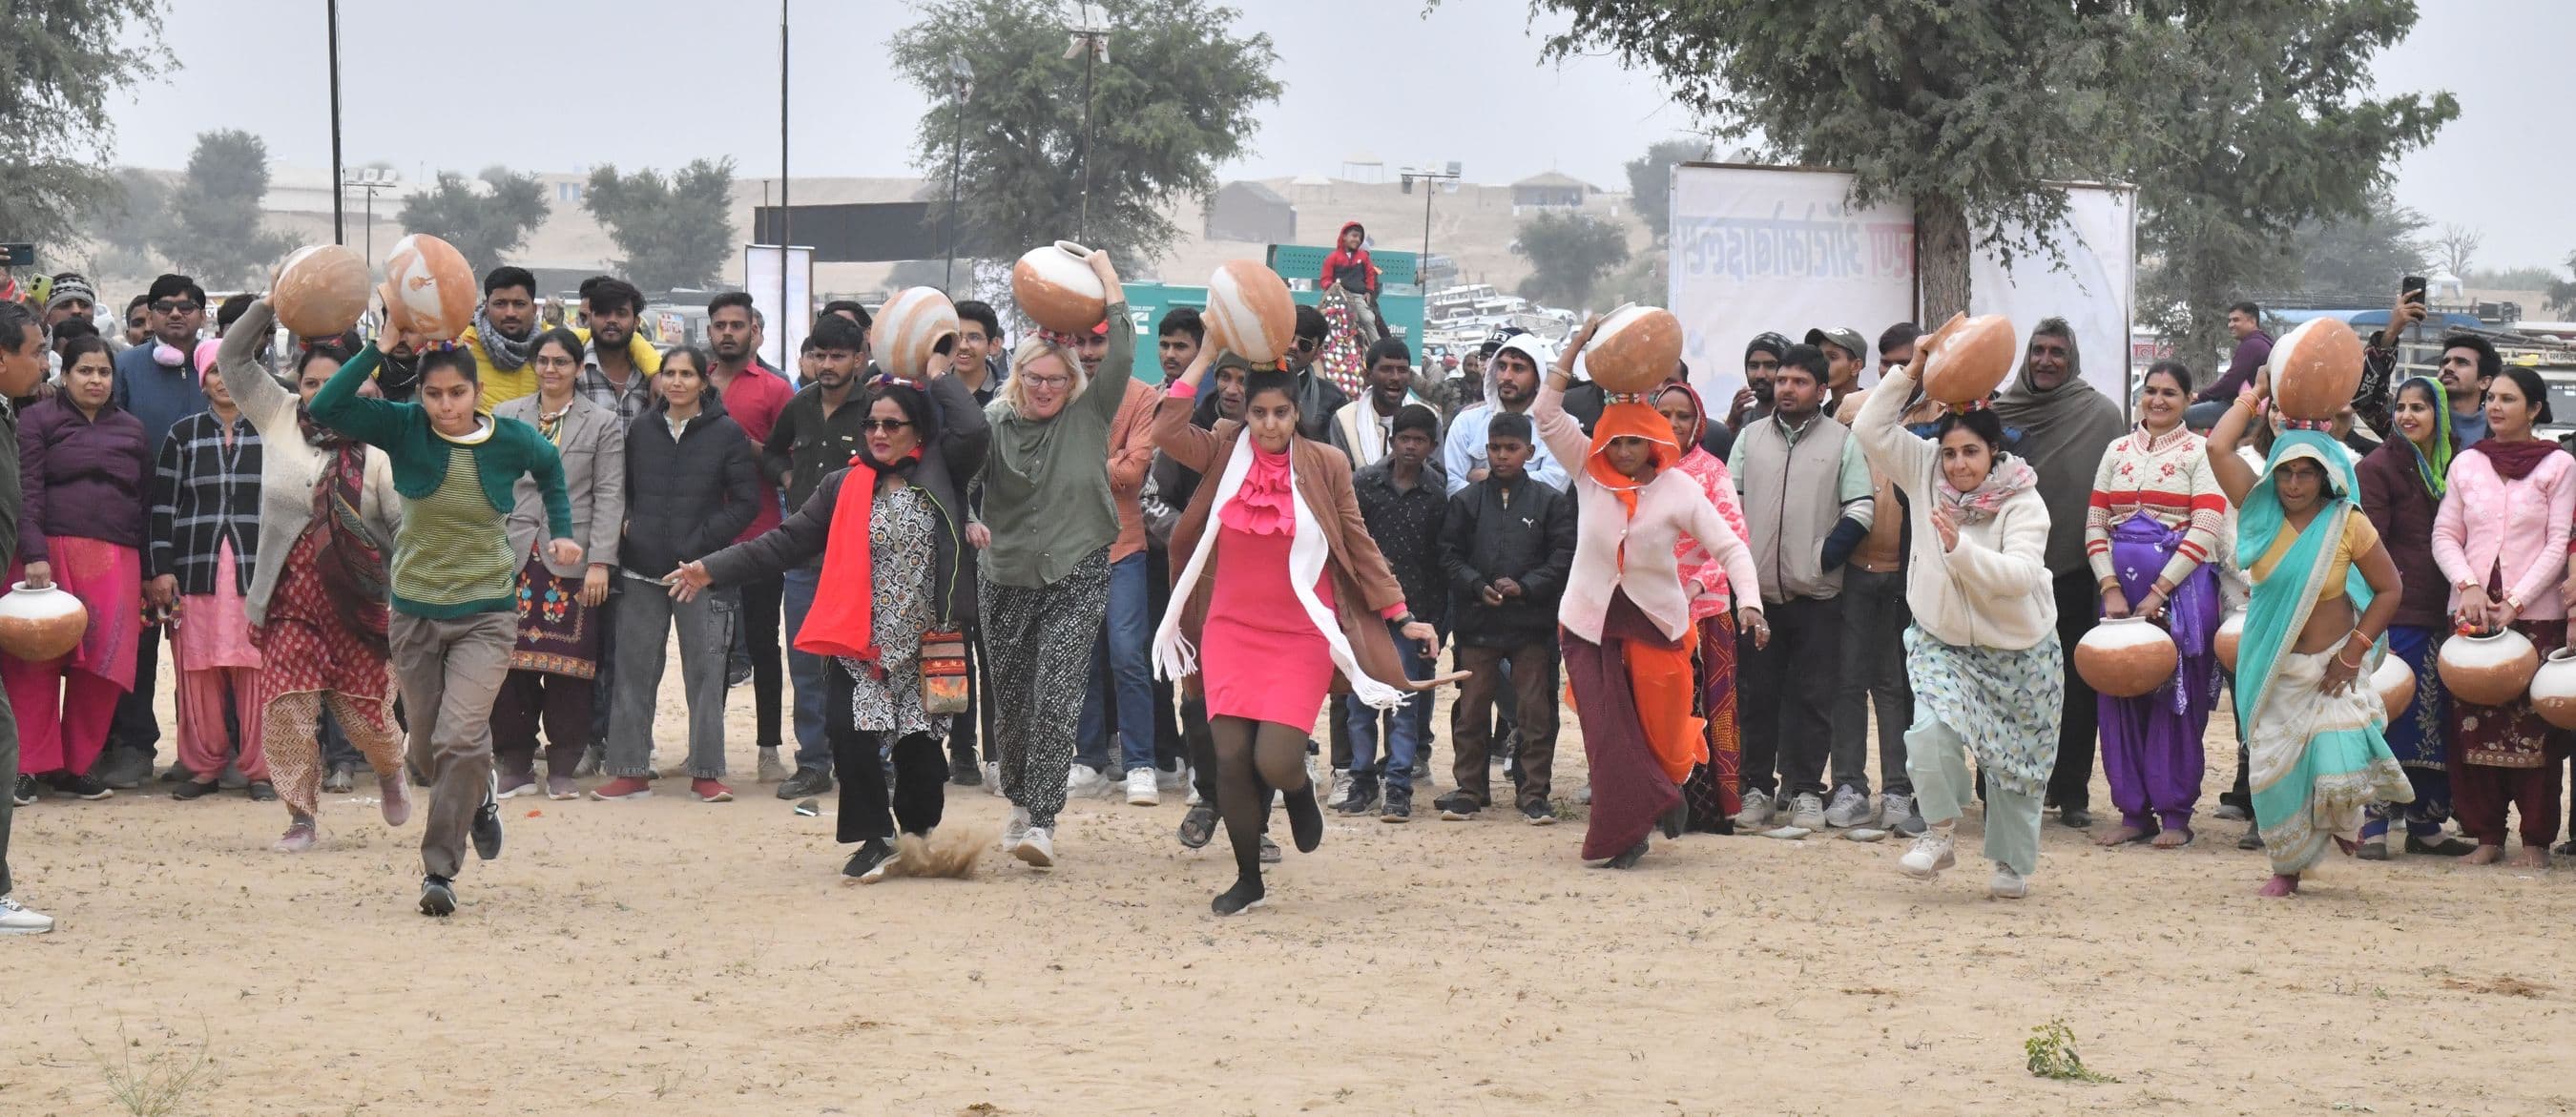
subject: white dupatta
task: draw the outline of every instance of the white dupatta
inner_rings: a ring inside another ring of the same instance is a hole
[[[1292,444],[1288,466],[1294,521],[1289,558],[1288,582],[1310,622],[1324,638],[1335,666],[1348,681],[1354,698],[1375,709],[1394,709],[1412,697],[1406,690],[1372,678],[1361,669],[1332,609],[1326,607],[1314,592],[1330,554],[1318,519],[1297,488]],[[1222,526],[1218,512],[1235,499],[1248,474],[1256,451],[1248,431],[1238,434],[1193,553],[1178,579],[1155,637],[1153,657],[1158,677],[1173,681],[1197,672],[1196,651],[1181,633],[1181,618],[1203,574]]]

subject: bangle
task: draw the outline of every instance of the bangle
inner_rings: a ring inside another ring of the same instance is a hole
[[[2339,655],[2335,658],[2337,663],[2349,669],[2358,671],[2362,665],[2357,661],[2347,661]]]

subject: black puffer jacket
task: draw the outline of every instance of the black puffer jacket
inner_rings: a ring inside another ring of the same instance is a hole
[[[1559,603],[1576,551],[1576,499],[1525,473],[1505,486],[1490,478],[1472,483],[1450,498],[1439,547],[1440,562],[1457,597],[1452,626],[1461,645],[1495,647],[1553,639]],[[1524,594],[1493,607],[1483,603],[1482,589],[1499,577],[1518,582]]]
[[[646,577],[661,578],[685,561],[699,559],[724,546],[753,522],[761,495],[752,443],[741,427],[724,414],[719,397],[710,392],[700,414],[690,420],[676,441],[660,406],[646,410],[628,429],[626,445],[628,517],[620,555],[623,568]]]

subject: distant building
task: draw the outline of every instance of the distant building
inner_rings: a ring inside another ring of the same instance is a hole
[[[1268,243],[1295,243],[1297,229],[1296,208],[1286,197],[1270,187],[1256,181],[1239,180],[1225,184],[1208,199],[1204,212],[1203,239]]]
[[[1554,171],[1550,171],[1512,183],[1513,204],[1516,210],[1527,208],[1580,208],[1594,189],[1582,181]]]

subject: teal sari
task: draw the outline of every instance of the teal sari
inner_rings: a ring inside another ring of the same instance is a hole
[[[2292,649],[2325,591],[2327,578],[2350,517],[2361,515],[2349,453],[2318,431],[2291,430],[2278,436],[2258,483],[2239,510],[2237,553],[2250,570],[2288,528],[2273,482],[2283,464],[2303,458],[2325,469],[2330,491],[2321,508],[2266,577],[2254,583],[2239,646],[2237,716],[2246,725],[2255,816],[2275,873],[2294,876],[2318,862],[2332,837],[2357,838],[2366,807],[2375,802],[2412,802],[2414,793],[2384,739],[2385,710],[2367,683],[2368,667],[2349,686],[2330,692],[2318,690],[2324,671],[2343,644],[2309,656]],[[2345,569],[2343,592],[2357,614],[2368,607],[2374,594],[2354,563]],[[2384,638],[2365,663],[2385,654]]]

